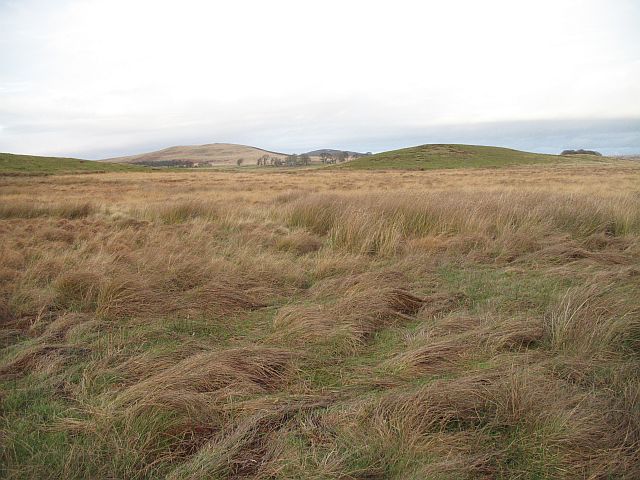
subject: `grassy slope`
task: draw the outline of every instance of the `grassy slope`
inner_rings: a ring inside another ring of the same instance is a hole
[[[431,144],[384,152],[354,160],[342,166],[343,168],[362,169],[412,169],[416,170],[450,168],[479,167],[499,167],[512,165],[539,164],[571,161],[569,159],[586,158],[582,156],[561,157],[563,156],[531,153],[506,148],[485,146],[448,144]]]
[[[122,157],[117,157],[105,160],[120,163],[130,163],[149,162],[154,163],[160,161],[181,161],[202,162],[207,163],[212,162],[217,165],[236,165],[237,159],[243,159],[245,165],[252,164],[256,164],[258,158],[266,154],[277,157],[284,157],[284,154],[265,150],[255,147],[233,144],[216,143],[216,144],[181,146],[176,146],[167,148],[157,151]]]
[[[78,173],[94,173],[113,172],[140,171],[146,169],[143,167],[117,164],[104,162],[100,162],[70,158],[21,155],[6,153],[0,153],[0,175],[38,175]]]

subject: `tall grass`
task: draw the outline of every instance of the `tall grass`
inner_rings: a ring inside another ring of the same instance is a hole
[[[179,224],[197,218],[202,218],[208,220],[213,220],[219,217],[219,208],[214,202],[191,199],[189,200],[173,201],[158,205],[151,205],[144,208],[137,214],[143,218],[168,224]]]
[[[0,203],[0,218],[4,219],[17,218],[27,218],[43,217],[47,216],[71,219],[83,218],[97,212],[98,208],[93,204],[89,202],[56,202],[49,204],[43,204],[35,202],[4,202]]]
[[[0,475],[9,478],[346,478],[640,478],[640,320],[640,212],[635,169],[593,171],[565,168],[549,170],[362,174],[341,170],[282,173],[261,171],[136,174],[3,180],[0,239]]]
[[[576,239],[583,239],[591,235],[602,234],[613,236],[636,234],[640,231],[640,203],[633,196],[621,196],[604,199],[595,199],[589,195],[536,193],[457,192],[415,195],[399,194],[337,196],[323,194],[299,199],[290,206],[287,218],[291,225],[307,228],[319,234],[327,234],[334,246],[352,252],[388,255],[397,252],[404,240],[431,235],[481,235],[492,238],[534,234],[540,237],[567,234]]]

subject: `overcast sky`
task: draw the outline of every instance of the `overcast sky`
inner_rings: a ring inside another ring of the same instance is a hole
[[[221,142],[243,143],[278,151],[297,152],[323,147],[375,151],[425,143],[453,142],[502,145],[549,153],[566,148],[597,148],[608,154],[640,152],[640,0],[482,0],[395,1],[193,0],[0,0],[0,151],[99,158],[147,151],[173,145]]]

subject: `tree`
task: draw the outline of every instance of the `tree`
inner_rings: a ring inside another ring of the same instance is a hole
[[[565,150],[561,152],[561,155],[573,155],[577,154],[588,155],[602,156],[603,155],[599,152],[591,150],[577,149],[579,150]]]
[[[298,155],[294,154],[290,155],[287,155],[285,161],[286,165],[289,166],[296,166],[298,162]]]
[[[299,161],[301,165],[306,166],[310,165],[311,161],[310,156],[306,154],[303,154],[299,156]]]
[[[347,160],[348,158],[348,153],[344,151],[340,151],[342,152],[337,153],[336,158],[337,156],[337,160],[341,163]]]
[[[243,158],[238,158],[236,164],[237,162],[237,166],[241,166],[243,164],[244,160]]]

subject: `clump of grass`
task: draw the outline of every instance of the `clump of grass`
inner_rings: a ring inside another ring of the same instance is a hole
[[[125,439],[133,448],[147,451],[147,462],[152,457],[158,461],[189,457],[212,440],[228,441],[226,436],[220,436],[229,423],[225,409],[229,400],[252,394],[263,394],[274,391],[287,381],[292,372],[295,355],[284,349],[253,347],[212,351],[199,351],[180,359],[171,357],[147,359],[144,354],[128,361],[122,373],[132,372],[138,380],[111,396],[101,408],[87,410],[87,416],[95,415],[93,422],[73,422],[73,428],[82,431],[87,428],[97,428],[106,435],[124,433]]]
[[[63,310],[71,310],[86,311],[94,309],[97,299],[101,280],[99,276],[95,273],[84,271],[73,271],[69,272],[62,272],[56,279],[53,284],[55,292],[55,302],[57,307]]]
[[[121,274],[116,277],[110,278],[100,284],[95,301],[95,312],[98,316],[105,317],[130,317],[147,312],[157,312],[161,302],[160,292],[155,292],[143,283],[135,275]]]
[[[546,329],[551,347],[563,351],[567,351],[589,356],[596,355],[616,355],[625,350],[636,353],[640,348],[640,310],[637,306],[625,308],[624,303],[613,300],[607,294],[613,285],[592,284],[568,290],[557,304],[550,311],[547,316]]]
[[[224,387],[233,386],[235,394],[270,391],[284,380],[290,370],[293,356],[290,352],[280,349],[258,348],[245,348],[243,349],[196,353],[175,364],[169,363],[160,368],[158,364],[148,366],[153,373],[145,379],[136,383],[118,395],[115,401],[119,404],[127,405],[130,413],[132,408],[137,412],[147,407],[159,406],[164,402],[171,407],[177,406],[178,401],[187,400],[187,393],[218,395]],[[191,410],[191,406],[185,403],[184,410]]]
[[[299,231],[292,232],[278,239],[276,243],[276,247],[278,250],[290,252],[302,255],[319,250],[322,246],[322,241],[317,237],[303,230],[297,230]]]
[[[354,348],[366,341],[377,330],[397,320],[407,320],[420,309],[424,301],[411,293],[401,285],[391,285],[389,280],[396,280],[396,276],[364,274],[341,281],[342,285],[331,285],[330,289],[339,292],[339,300],[322,306],[307,307],[303,306],[293,306],[280,309],[274,321],[274,326],[277,336],[285,336],[299,342],[338,340],[347,348]]]
[[[383,218],[373,218],[365,213],[357,211],[348,211],[336,223],[329,232],[329,242],[337,249],[343,249],[352,253],[388,256],[395,254],[399,250],[402,237],[401,231],[396,224],[388,222]]]
[[[321,235],[327,234],[334,247],[356,253],[375,254],[386,256],[396,254],[405,242],[427,237],[457,237],[467,235],[481,235],[499,244],[498,254],[512,260],[519,255],[540,249],[539,241],[531,240],[557,235],[568,234],[577,239],[584,239],[594,234],[623,235],[640,232],[640,216],[637,201],[628,196],[596,201],[589,196],[509,192],[511,193],[461,193],[455,196],[442,194],[357,196],[338,197],[320,194],[295,201],[289,209],[288,220],[290,224],[307,228]],[[484,241],[493,249],[494,243]]]
[[[193,219],[200,218],[211,221],[220,217],[219,206],[211,202],[190,199],[166,203],[159,205],[146,207],[142,212],[141,217],[167,224],[177,224],[186,222]]]
[[[84,218],[99,211],[94,204],[87,202],[65,202],[49,204],[41,204],[33,202],[12,202],[10,203],[0,203],[0,218],[24,218],[26,219],[46,216],[70,219]]]

